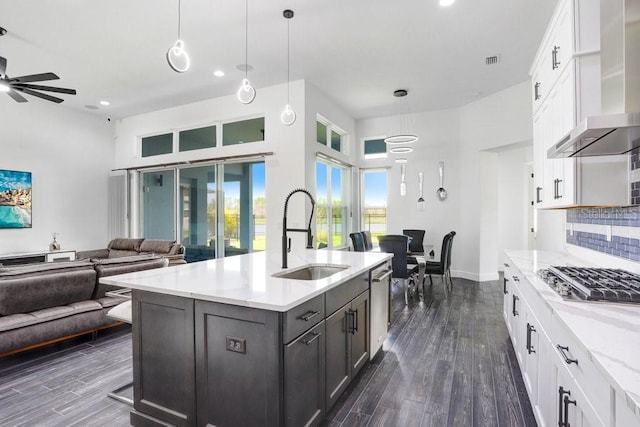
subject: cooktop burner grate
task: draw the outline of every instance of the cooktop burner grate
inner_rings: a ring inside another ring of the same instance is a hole
[[[576,297],[585,300],[640,303],[640,275],[619,269],[571,267],[554,266],[540,272],[540,277],[553,288],[564,297]]]

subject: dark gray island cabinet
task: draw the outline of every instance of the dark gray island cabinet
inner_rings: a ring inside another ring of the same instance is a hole
[[[369,295],[373,267],[284,312],[133,289],[133,345],[134,407],[131,413],[131,423],[135,426],[167,425],[186,426],[302,426],[319,424],[325,411],[329,409],[369,358],[370,316]]]

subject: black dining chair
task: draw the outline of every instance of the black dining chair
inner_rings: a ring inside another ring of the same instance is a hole
[[[452,231],[444,236],[440,256],[440,261],[438,262],[430,261],[426,262],[425,271],[425,275],[429,275],[431,285],[433,285],[432,275],[440,275],[443,283],[445,293],[445,297],[448,297],[448,288],[453,286],[450,274],[451,253],[453,237],[456,235],[455,231]]]
[[[405,297],[405,304],[408,304],[409,287],[416,284],[415,277],[418,271],[418,264],[407,264],[407,251],[408,237],[404,235],[386,235],[377,237],[381,252],[390,253],[394,255],[392,259],[392,279],[403,282]]]
[[[425,230],[413,229],[403,229],[402,232],[405,235],[409,236],[411,239],[409,243],[409,249],[408,247],[409,252],[418,253],[424,253],[424,249],[423,244],[425,234]]]
[[[370,231],[361,231],[364,240],[365,250],[366,251],[371,251],[373,248],[372,237]]]
[[[350,233],[350,237],[352,241],[354,251],[359,252],[364,252],[365,250],[365,244],[363,236],[361,232],[353,232],[355,233]]]

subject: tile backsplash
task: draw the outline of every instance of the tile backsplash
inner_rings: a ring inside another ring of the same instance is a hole
[[[632,206],[628,207],[596,208],[583,208],[567,210],[566,217],[566,242],[575,245],[634,261],[640,261],[640,206]]]

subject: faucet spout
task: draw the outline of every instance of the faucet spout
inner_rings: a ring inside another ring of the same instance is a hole
[[[292,191],[288,194],[285,200],[283,220],[282,241],[282,268],[287,268],[288,260],[288,253],[290,250],[290,240],[287,235],[287,232],[302,232],[307,234],[307,249],[313,249],[313,237],[311,233],[311,224],[315,208],[315,200],[309,191],[300,188]],[[292,195],[299,192],[306,194],[310,200],[312,207],[307,229],[289,228],[287,226],[287,216],[289,199],[293,196]]]

